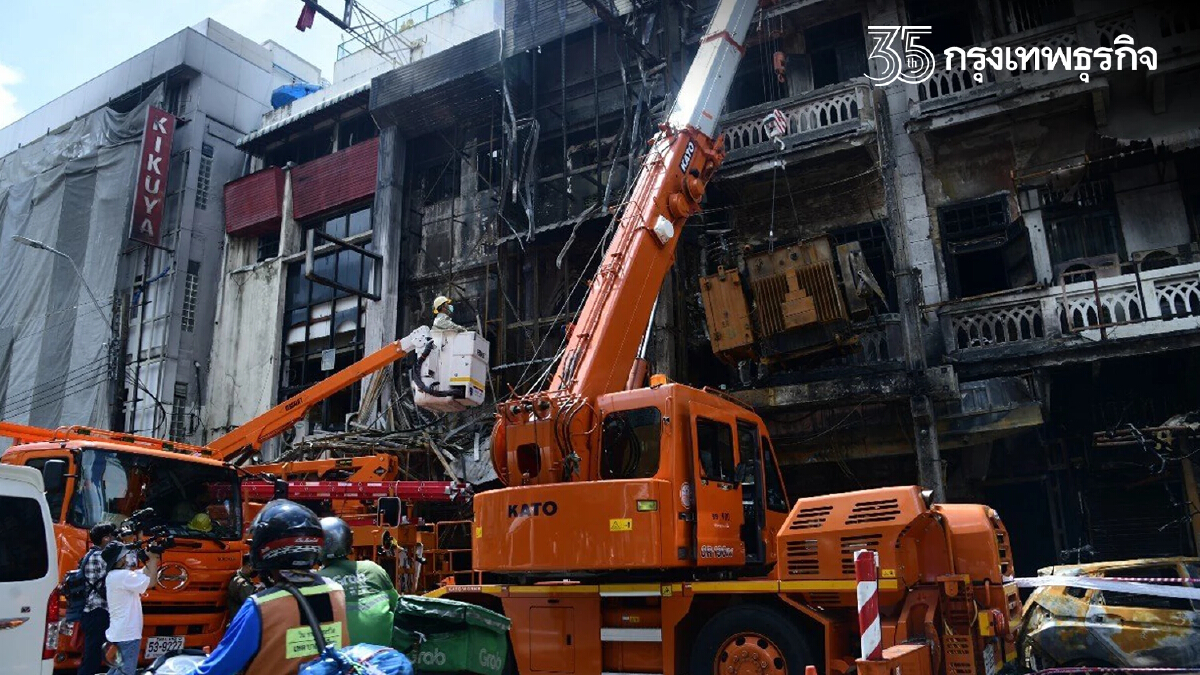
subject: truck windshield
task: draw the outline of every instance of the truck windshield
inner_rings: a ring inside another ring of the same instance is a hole
[[[235,472],[231,469],[177,459],[97,449],[85,449],[80,453],[78,477],[70,509],[71,524],[85,529],[102,522],[118,524],[135,512],[147,508],[153,508],[155,515],[146,525],[165,525],[175,536],[235,540],[241,537],[240,496]]]

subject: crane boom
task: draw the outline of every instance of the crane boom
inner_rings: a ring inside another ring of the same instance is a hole
[[[708,182],[724,159],[723,138],[715,137],[717,121],[744,50],[743,44],[759,0],[723,0],[717,9],[666,122],[654,136],[612,240],[595,275],[576,324],[571,329],[565,350],[549,389],[505,402],[493,434],[493,458],[498,474],[512,484],[596,479],[598,467],[593,459],[598,441],[595,417],[598,397],[623,390],[628,383],[660,289],[673,263],[680,232],[688,217],[698,212]]]
[[[233,461],[258,449],[268,440],[282,433],[302,419],[313,407],[349,386],[401,359],[429,342],[430,334],[428,327],[422,326],[400,340],[390,343],[355,363],[297,394],[208,444],[207,448],[217,460]]]

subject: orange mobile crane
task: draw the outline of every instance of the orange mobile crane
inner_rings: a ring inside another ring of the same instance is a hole
[[[434,593],[499,610],[511,620],[511,662],[522,675],[543,673],[593,675],[795,675],[810,665],[830,675],[852,672],[964,675],[992,675],[1015,656],[1014,638],[1020,611],[1005,530],[996,513],[984,505],[932,505],[916,486],[879,489],[788,502],[766,427],[754,410],[712,389],[698,390],[654,375],[647,388],[636,388],[637,351],[687,217],[698,212],[707,183],[723,160],[723,139],[714,131],[758,3],[753,0],[721,0],[666,123],[655,137],[548,389],[500,403],[492,443],[494,466],[507,487],[478,494],[474,500],[473,577]],[[876,550],[880,559],[883,661],[859,660],[853,554],[860,549]]]
[[[225,588],[232,575],[241,565],[244,527],[254,503],[281,496],[301,501],[326,500],[355,527],[361,554],[373,555],[413,545],[408,559],[419,558],[419,533],[397,518],[383,523],[365,506],[386,498],[408,502],[449,502],[466,495],[465,486],[447,482],[396,481],[396,458],[379,456],[240,468],[233,464],[298,422],[315,404],[412,353],[419,356],[414,378],[420,393],[416,403],[432,409],[458,410],[483,401],[479,359],[486,361],[486,344],[472,333],[449,333],[421,327],[203,447],[126,433],[69,426],[56,431],[0,421],[0,435],[16,441],[0,458],[3,463],[32,466],[44,472],[62,571],[74,570],[88,547],[88,529],[101,522],[118,523],[146,507],[154,508],[155,522],[175,537],[177,547],[164,552],[157,585],[145,598],[147,632],[140,657],[143,663],[171,649],[216,646],[225,627]],[[56,668],[76,667],[80,650],[73,639],[59,640],[56,630],[48,630],[48,649],[57,648]],[[421,569],[402,570],[397,559],[392,568],[399,585],[413,591]],[[330,470],[349,471],[348,481],[305,480],[326,475]],[[463,376],[456,371],[464,368],[476,374]],[[438,385],[437,379],[447,379],[449,386]]]

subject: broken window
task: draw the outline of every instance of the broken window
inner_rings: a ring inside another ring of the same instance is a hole
[[[835,246],[855,242],[859,243],[864,258],[873,276],[883,290],[889,308],[896,308],[896,289],[893,268],[894,258],[883,221],[840,228],[828,232]]]
[[[1104,265],[1114,265],[1125,257],[1124,244],[1111,182],[1106,179],[1081,182],[1067,188],[1055,189],[1043,186],[1039,192],[1050,252],[1056,275],[1065,272],[1069,274]]]
[[[942,236],[949,287],[953,298],[958,299],[986,294],[1031,284],[1035,277],[1027,232],[1022,223],[1009,221],[1007,195],[998,196],[938,208],[938,217]]]
[[[1192,611],[1191,603],[1188,599],[1146,595],[1130,592],[1103,590],[1094,595],[1094,603],[1110,607],[1124,607],[1187,611]],[[1154,579],[1175,579],[1180,577],[1180,570],[1173,566],[1155,566],[1151,567],[1123,568],[1104,572],[1106,577]]]
[[[866,51],[866,42],[861,15],[855,14],[818,25],[805,31],[805,40],[815,89],[862,76],[867,72]]]
[[[375,137],[379,134],[378,128],[370,114],[365,111],[357,115],[338,122],[338,150],[344,149]]]
[[[460,162],[457,155],[452,155],[416,170],[415,177],[417,182],[415,186],[422,196],[421,204],[427,206],[436,202],[458,197],[460,193]]]
[[[970,3],[960,2],[946,2],[942,0],[908,0],[906,4],[909,19],[908,25],[931,26],[931,33],[920,36],[919,43],[930,49],[934,54],[940,56],[948,47],[965,47],[973,44],[975,40],[973,34],[970,7]]]

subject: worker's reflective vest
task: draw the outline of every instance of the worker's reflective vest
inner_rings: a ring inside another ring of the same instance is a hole
[[[271,588],[250,596],[260,613],[262,629],[258,652],[245,669],[245,675],[296,675],[301,664],[313,659],[317,654],[312,631],[304,620],[294,597],[286,590]],[[328,644],[345,647],[348,643],[348,634],[344,591],[337,585],[324,583],[298,589],[313,610]]]

